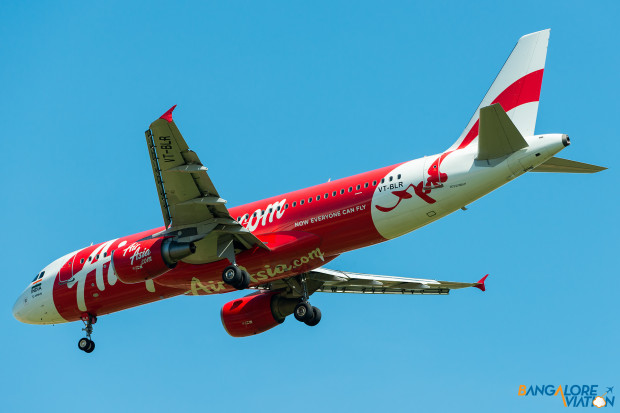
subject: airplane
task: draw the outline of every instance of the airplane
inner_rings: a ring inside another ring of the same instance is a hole
[[[78,348],[90,354],[96,346],[91,336],[97,317],[148,303],[181,295],[201,296],[251,289],[250,295],[227,302],[221,310],[221,319],[226,332],[234,337],[245,337],[264,332],[280,324],[290,315],[309,326],[316,326],[321,320],[321,311],[309,303],[309,297],[316,292],[331,293],[445,295],[454,289],[473,287],[485,291],[485,277],[474,283],[367,274],[329,269],[324,266],[343,253],[390,240],[416,230],[460,209],[527,172],[593,173],[607,169],[554,156],[571,143],[567,134],[534,134],[550,29],[524,35],[518,42],[462,133],[453,145],[441,153],[388,166],[239,206],[228,208],[197,154],[189,148],[172,118],[174,106],[151,124],[145,134],[164,226],[89,246],[60,257],[42,269],[16,300],[12,313],[18,321],[34,324],[54,324],[82,320],[86,336],[78,340]]]

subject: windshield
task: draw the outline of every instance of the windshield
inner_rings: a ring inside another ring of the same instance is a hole
[[[40,279],[44,276],[45,271],[42,271],[42,272],[36,275],[32,281],[33,282],[34,282]]]

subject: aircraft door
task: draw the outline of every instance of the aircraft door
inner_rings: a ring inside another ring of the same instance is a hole
[[[77,254],[73,256],[60,268],[58,279],[59,284],[65,284],[73,279],[73,265],[75,258]]]

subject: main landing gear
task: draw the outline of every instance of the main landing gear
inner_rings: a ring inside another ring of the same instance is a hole
[[[91,339],[91,335],[93,332],[93,324],[95,324],[97,320],[96,316],[89,314],[83,314],[81,318],[85,325],[86,326],[82,329],[86,334],[86,338],[81,338],[78,342],[78,348],[83,351],[87,353],[91,353],[95,348],[95,343]]]
[[[250,276],[247,272],[239,268],[236,262],[235,252],[233,239],[229,237],[230,238],[221,237],[218,241],[217,251],[218,249],[218,256],[228,259],[231,264],[225,268],[222,274],[222,279],[224,283],[230,285],[236,289],[241,290],[248,288],[250,281]]]
[[[294,317],[299,321],[304,323],[309,326],[316,326],[320,322],[321,318],[321,311],[317,307],[311,306],[309,302],[305,301],[301,301],[301,302],[297,304],[294,310]]]
[[[318,308],[311,305],[308,301],[308,292],[305,274],[301,274],[299,277],[303,295],[301,301],[295,306],[294,313],[294,317],[299,321],[304,323],[309,326],[316,326],[320,322],[321,318],[321,312]]]
[[[247,289],[250,283],[250,278],[249,274],[245,271],[240,269],[235,263],[225,268],[222,274],[222,280],[227,284],[239,290]]]

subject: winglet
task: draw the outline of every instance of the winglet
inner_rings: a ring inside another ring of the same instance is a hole
[[[172,113],[176,107],[178,105],[174,105],[159,118],[162,119],[163,119],[170,123],[173,119],[172,118]]]
[[[489,274],[487,274],[477,282],[474,286],[476,288],[480,289],[481,291],[485,291],[485,285],[484,283]]]

